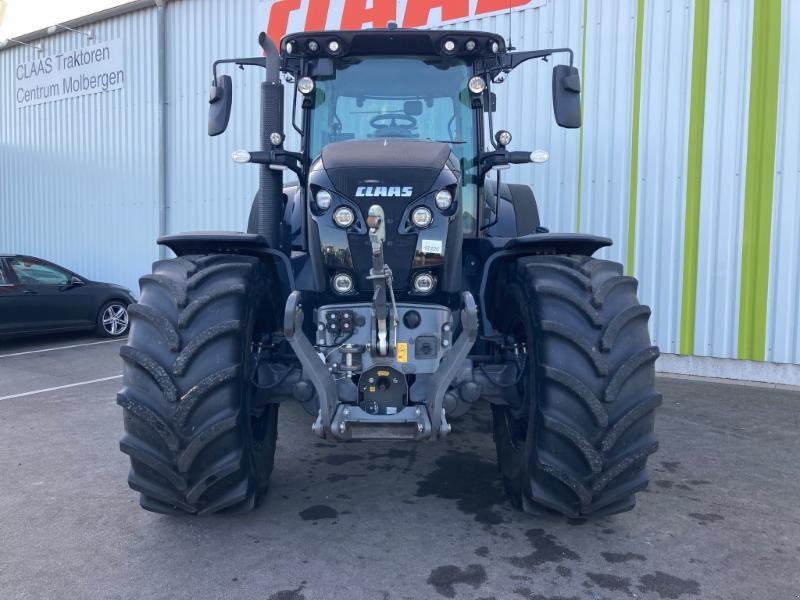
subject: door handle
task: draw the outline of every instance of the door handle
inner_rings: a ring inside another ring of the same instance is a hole
[[[27,289],[23,291],[24,296],[25,295],[34,295],[37,293],[35,292]]]

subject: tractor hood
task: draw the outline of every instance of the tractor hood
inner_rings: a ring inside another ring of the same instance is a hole
[[[386,228],[384,258],[394,274],[393,287],[399,292],[409,291],[409,283],[416,273],[426,271],[436,278],[438,291],[451,292],[460,284],[455,275],[455,269],[460,267],[462,228],[459,210],[460,178],[459,162],[452,153],[448,143],[393,137],[375,139],[342,141],[326,145],[310,170],[309,183],[312,200],[319,190],[328,190],[333,197],[328,208],[320,208],[313,199],[309,206],[309,217],[315,226],[311,233],[319,238],[319,254],[312,256],[320,282],[330,281],[336,273],[344,272],[352,275],[356,281],[356,293],[371,296],[372,284],[367,278],[371,267],[371,249],[365,219],[372,205],[380,205],[384,211]],[[356,216],[351,225],[343,228],[334,222],[333,215],[341,207],[349,208]],[[411,220],[412,210],[426,207],[432,216],[432,222],[420,229]],[[438,209],[434,201],[436,193],[447,188],[453,199],[453,205],[446,209]],[[445,270],[445,256],[448,260],[452,272]]]
[[[323,165],[337,192],[352,198],[397,198],[415,199],[429,191],[446,164],[450,155],[450,146],[446,143],[389,137],[380,139],[337,142],[325,146],[321,155]]]

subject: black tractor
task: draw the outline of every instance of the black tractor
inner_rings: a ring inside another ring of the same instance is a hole
[[[120,447],[131,459],[129,486],[139,492],[142,508],[161,513],[200,514],[248,510],[265,493],[273,466],[280,403],[295,399],[310,413],[313,433],[327,440],[434,440],[444,438],[476,401],[490,402],[499,470],[512,504],[532,514],[606,515],[629,510],[648,481],[645,461],[656,449],[653,412],[662,400],[655,390],[654,363],[659,353],[648,334],[649,309],[637,302],[637,283],[616,263],[592,257],[612,241],[592,235],[551,233],[541,226],[534,193],[528,186],[500,183],[500,170],[510,165],[546,161],[546,152],[510,151],[511,134],[492,128],[496,97],[490,88],[523,62],[565,53],[570,63],[553,67],[552,90],[555,119],[561,127],[580,127],[580,79],[569,48],[511,52],[500,35],[468,31],[429,31],[393,28],[368,30],[307,32],[285,36],[278,49],[265,34],[260,35],[261,57],[216,61],[210,96],[209,135],[218,135],[227,128],[232,102],[232,78],[218,73],[222,64],[262,67],[260,150],[233,152],[234,162],[259,164],[260,182],[246,232],[206,232],[171,235],[158,240],[177,256],[157,263],[141,280],[141,300],[129,308],[132,322],[128,344],[122,348],[124,384],[117,401],[124,410],[125,434]],[[298,151],[284,149],[284,81],[296,87],[288,121],[301,137]]]

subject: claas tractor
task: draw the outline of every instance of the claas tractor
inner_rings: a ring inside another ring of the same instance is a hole
[[[402,443],[442,440],[476,402],[490,403],[499,473],[512,504],[531,514],[606,515],[629,510],[648,483],[646,460],[655,451],[654,412],[661,400],[655,389],[654,364],[658,354],[648,334],[649,309],[637,301],[637,282],[617,263],[592,256],[612,242],[596,235],[549,232],[542,224],[531,187],[502,181],[499,173],[511,165],[544,162],[547,152],[510,149],[511,134],[492,125],[497,99],[492,89],[523,62],[561,56],[564,60],[552,68],[552,107],[558,126],[577,129],[581,125],[580,80],[569,48],[512,51],[500,35],[484,32],[401,29],[392,25],[384,29],[306,32],[286,35],[277,47],[264,33],[259,38],[262,56],[215,61],[209,100],[209,135],[220,135],[228,126],[233,100],[230,66],[262,68],[259,149],[234,151],[233,161],[259,165],[259,182],[246,232],[201,232],[170,235],[157,240],[176,256],[154,263],[152,274],[142,276],[140,300],[130,308],[132,324],[127,344],[121,348],[125,376],[117,400],[124,411],[125,434],[120,444],[132,463],[128,480],[144,509],[168,514],[237,512],[254,508],[265,493],[273,467],[280,404],[297,400],[308,413],[313,434],[330,441],[385,440]],[[299,147],[287,150],[285,124],[298,132]]]

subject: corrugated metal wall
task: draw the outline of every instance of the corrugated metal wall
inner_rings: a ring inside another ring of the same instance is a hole
[[[515,148],[548,149],[552,159],[545,165],[514,167],[503,176],[534,185],[544,223],[554,231],[582,231],[611,236],[616,244],[602,255],[629,264],[640,281],[640,297],[653,308],[652,333],[664,352],[680,351],[684,270],[694,257],[684,256],[690,116],[695,0],[549,0],[545,5],[458,23],[447,27],[496,31],[510,36],[518,49],[552,46],[571,46],[584,81],[584,126],[582,131],[561,130],[552,121],[549,64],[526,63],[497,88],[499,109],[494,125],[512,130]],[[93,26],[99,40],[123,38],[129,77],[124,90],[17,111],[9,95],[0,100],[0,247],[45,256],[93,276],[132,284],[156,254],[157,211],[155,9],[148,9]],[[229,132],[215,140],[205,136],[210,65],[215,58],[259,54],[255,37],[266,21],[270,3],[265,0],[175,0],[167,4],[167,142],[168,230],[243,229],[257,179],[257,169],[232,165],[228,155],[232,149],[257,147],[259,74],[253,69],[235,73],[234,111]],[[709,5],[702,146],[697,267],[696,316],[688,345],[696,354],[728,358],[737,357],[753,14],[753,0],[697,0]],[[800,116],[800,86],[789,67],[800,63],[800,42],[787,32],[800,30],[800,9],[790,0],[783,0],[778,130],[765,359],[800,364],[800,242]],[[0,52],[3,80],[20,57],[33,52],[25,47]],[[71,35],[61,34],[42,40],[46,48],[70,48],[78,43]]]
[[[0,52],[0,75],[3,92],[0,96],[0,251],[25,253],[52,259],[88,277],[136,286],[137,273],[158,255],[152,243],[158,232],[158,192],[156,74],[155,11],[148,10],[94,24],[95,42],[86,42],[69,31],[40,40],[46,57],[99,41],[121,39],[124,43],[126,75],[125,89],[16,109],[12,83],[16,64],[39,57],[32,48],[17,45]]]
[[[800,79],[797,75],[800,56],[800,5],[794,0],[782,0],[782,17],[781,74],[779,80],[778,138],[776,160],[776,183],[773,208],[771,257],[767,337],[767,359],[778,362],[800,363],[800,109]]]

